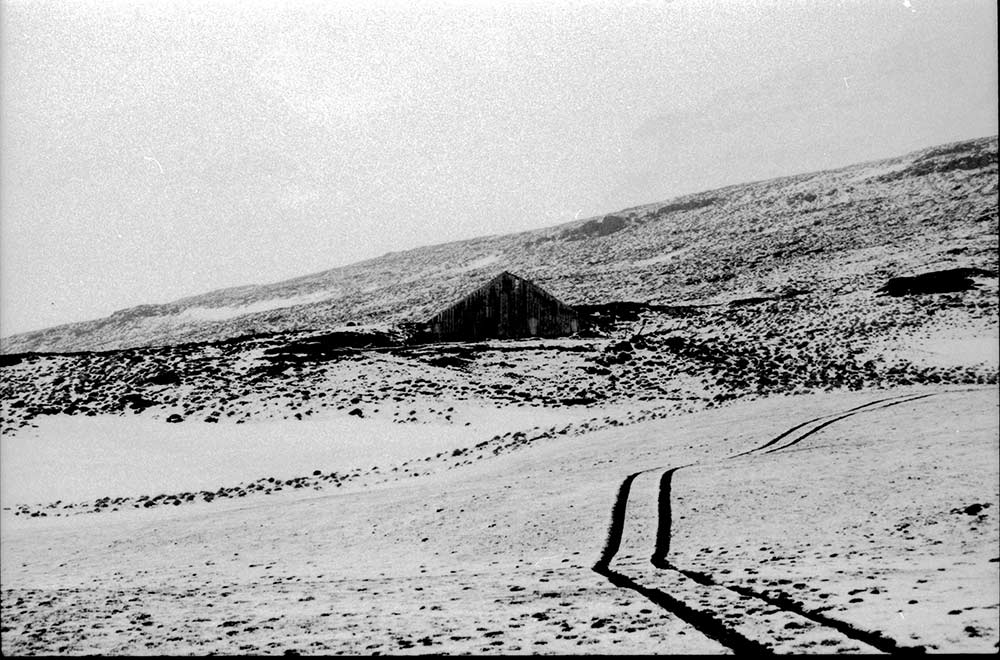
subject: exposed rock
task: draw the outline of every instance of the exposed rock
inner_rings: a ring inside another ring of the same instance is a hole
[[[976,283],[971,278],[975,276],[986,277],[996,277],[996,273],[979,268],[955,268],[928,272],[912,276],[904,276],[892,278],[884,285],[877,292],[892,296],[917,295],[966,291],[976,287]]]
[[[573,241],[594,238],[605,237],[620,231],[628,225],[628,221],[625,217],[613,215],[609,215],[601,218],[590,220],[577,227],[569,229],[563,231],[561,235],[566,240]]]

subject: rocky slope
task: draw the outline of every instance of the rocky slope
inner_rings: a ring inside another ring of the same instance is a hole
[[[903,156],[839,169],[729,187],[525,233],[487,237],[406,251],[279,283],[221,290],[162,305],[145,305],[116,312],[109,317],[4,338],[0,350],[5,353],[98,350],[220,340],[252,334],[323,330],[347,323],[395,323],[422,319],[504,268],[532,279],[571,305],[624,300],[649,301],[662,304],[713,303],[803,290],[836,294],[873,290],[891,277],[944,268],[973,268],[997,272],[997,137],[993,136],[927,149]]]
[[[732,400],[831,390],[868,390],[920,384],[984,384],[997,382],[997,278],[978,271],[969,276],[938,271],[938,278],[916,278],[897,296],[879,289],[897,290],[899,279],[866,291],[834,295],[824,292],[738,300],[727,304],[696,306],[615,305],[590,310],[591,327],[586,336],[545,340],[497,341],[468,344],[406,344],[386,332],[290,333],[215,342],[97,352],[5,356],[0,383],[0,430],[6,438],[30,432],[47,416],[135,415],[176,424],[240,424],[271,419],[299,421],[330,414],[388,420],[401,424],[464,424],[470,410],[566,409],[581,419],[576,428],[505,428],[507,434],[483,437],[482,453],[495,453],[529,438],[590,431],[597,426],[623,423],[714,406]]]
[[[660,206],[532,233],[420,249],[343,269],[367,283],[366,305],[388,307],[371,316],[401,320],[432,308],[433,291],[447,290],[446,299],[486,270],[508,265],[519,254],[522,267],[557,274],[543,284],[577,304],[589,327],[578,337],[549,341],[488,342],[460,345],[410,345],[403,332],[389,326],[261,332],[255,318],[268,318],[267,329],[321,319],[324,301],[208,323],[177,326],[168,321],[214,303],[234,305],[234,295],[258,295],[250,288],[193,299],[178,313],[150,307],[161,320],[141,331],[169,342],[188,332],[214,336],[256,331],[223,339],[98,351],[5,354],[0,362],[0,433],[19,434],[49,415],[140,415],[168,422],[241,423],[272,418],[302,420],[326,412],[385,418],[401,424],[428,421],[457,425],[466,406],[505,409],[518,406],[592,409],[598,419],[609,406],[625,406],[642,415],[656,408],[711,406],[730,399],[835,389],[865,389],[924,383],[983,384],[997,380],[997,140],[989,138],[844,170],[736,187]],[[137,312],[94,323],[17,337],[7,346],[115,343],[150,318]],[[485,250],[527,243],[552,256],[531,265],[531,252],[512,248],[502,260],[488,260]],[[288,298],[309,295],[306,283],[328,281],[332,272],[273,287]],[[653,299],[648,303],[591,303],[614,298]],[[478,269],[460,270],[461,254]],[[833,201],[850,193],[865,201]],[[434,275],[416,277],[433,263]],[[348,305],[354,318],[370,319]]]

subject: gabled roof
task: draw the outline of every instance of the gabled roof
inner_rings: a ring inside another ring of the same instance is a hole
[[[457,299],[431,316],[432,319],[482,290],[490,288],[497,281],[506,278],[510,278],[528,284],[543,296],[548,298],[557,304],[571,311],[575,311],[571,306],[564,303],[556,297],[532,281],[506,270],[504,270],[487,280],[482,284],[473,289],[469,290]]]

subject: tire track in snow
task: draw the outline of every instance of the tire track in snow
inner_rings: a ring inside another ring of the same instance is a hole
[[[706,636],[729,648],[736,653],[751,653],[759,655],[774,655],[773,651],[765,645],[741,634],[725,624],[722,620],[703,611],[697,610],[681,600],[662,590],[644,586],[623,574],[608,568],[599,568],[595,566],[593,570],[607,579],[617,587],[629,589],[641,595],[653,603],[684,621]]]
[[[657,528],[654,549],[649,561],[656,569],[673,571],[705,587],[719,587],[744,599],[756,599],[789,614],[796,615],[835,631],[850,639],[889,654],[923,654],[924,647],[905,647],[880,632],[866,631],[818,612],[809,610],[783,594],[775,597],[744,587],[716,582],[711,575],[674,566],[668,559],[672,535],[672,478],[677,471],[697,464],[668,468],[661,476],[658,493]],[[620,549],[625,523],[628,499],[634,480],[642,474],[664,469],[657,467],[629,474],[620,486],[614,503],[606,541],[600,557],[592,568],[617,586],[633,590],[691,625],[707,636],[727,646],[735,652],[749,652],[773,655],[770,647],[739,633],[722,619],[692,608],[681,600],[661,590],[642,585],[631,578],[609,567]],[[941,392],[934,392],[915,396],[908,394],[876,400],[847,410],[829,419],[830,415],[824,415],[796,425],[760,446],[724,459],[728,460],[762,452],[768,454],[787,449],[836,422],[863,412],[881,409],[934,396]],[[780,446],[768,449],[796,432],[818,422],[822,422]]]
[[[619,488],[612,510],[611,521],[609,526],[604,548],[600,557],[592,569],[598,572],[607,571],[612,560],[619,550],[624,529],[627,502],[632,483],[641,473],[651,470],[645,470],[628,475]],[[655,470],[660,468],[651,468]]]
[[[728,458],[736,458],[748,455],[756,452],[760,452],[772,446],[796,431],[802,428],[825,419],[831,415],[827,414],[808,420],[790,428],[780,434],[762,445],[730,457]],[[872,401],[839,413],[845,417],[867,408],[883,402],[904,398],[911,395],[901,395],[896,397],[889,397]]]
[[[738,653],[754,653],[760,655],[770,655],[774,654],[766,646],[748,638],[731,629],[719,619],[689,606],[681,600],[661,590],[642,585],[631,578],[610,568],[610,563],[619,550],[624,529],[628,498],[634,480],[641,474],[662,469],[657,467],[630,474],[623,481],[616,496],[604,548],[598,561],[593,565],[592,570],[606,578],[616,586],[634,591],[694,627],[703,634]]]
[[[670,468],[661,475],[658,499],[657,531],[654,551],[651,557],[651,563],[657,568],[667,568],[666,558],[669,552],[671,540],[672,520],[671,500],[672,480],[673,474],[679,470],[689,466]]]
[[[666,566],[681,573],[702,584],[721,587],[741,596],[757,599],[835,630],[852,639],[865,643],[885,653],[917,655],[927,653],[923,646],[910,647],[901,646],[894,640],[877,631],[867,631],[840,620],[825,615],[821,612],[807,609],[802,605],[784,594],[773,596],[746,587],[718,582],[709,574],[677,567],[667,563]]]
[[[842,420],[860,413],[861,409],[856,411],[851,411],[826,421],[822,423],[784,445],[769,450],[763,453],[768,454],[786,449],[797,444],[809,436],[838,421]],[[885,405],[879,406],[873,409],[882,409],[935,395],[932,393],[894,401]]]

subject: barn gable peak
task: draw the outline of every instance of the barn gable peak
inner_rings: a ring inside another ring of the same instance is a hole
[[[504,269],[488,281],[430,319],[426,323],[428,330],[439,339],[462,340],[476,340],[484,338],[502,338],[544,336],[548,337],[568,335],[578,331],[578,319],[576,311],[530,281]]]

